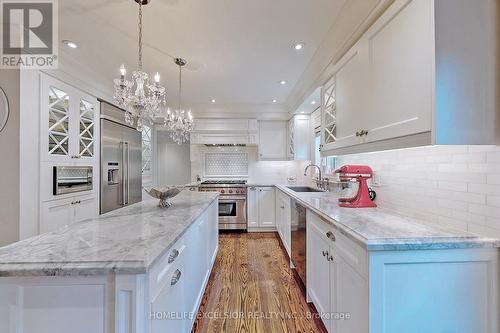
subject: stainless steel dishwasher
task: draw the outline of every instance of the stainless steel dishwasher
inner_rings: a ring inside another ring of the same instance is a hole
[[[306,286],[306,209],[301,205],[292,199],[291,204],[291,259],[297,273],[305,286]]]

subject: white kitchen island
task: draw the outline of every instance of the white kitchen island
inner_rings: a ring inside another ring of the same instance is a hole
[[[190,332],[218,250],[218,193],[184,191],[172,200],[173,206],[167,209],[159,208],[156,200],[149,200],[45,234],[21,241],[0,249],[0,333],[123,333]]]

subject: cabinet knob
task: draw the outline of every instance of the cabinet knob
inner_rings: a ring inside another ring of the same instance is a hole
[[[325,257],[326,256],[328,256],[328,251],[322,251],[322,255]]]
[[[327,261],[331,262],[335,261],[334,260],[333,256],[329,255],[327,257]]]
[[[334,232],[328,231],[326,234],[326,235],[330,240],[335,241],[336,241],[336,238],[334,234],[332,233]]]
[[[179,251],[176,249],[174,249],[169,256],[168,261],[169,264],[175,261],[179,254]]]
[[[180,279],[182,274],[180,270],[178,269],[176,269],[176,270],[172,276],[171,283],[172,287],[173,286],[178,283],[178,282]]]

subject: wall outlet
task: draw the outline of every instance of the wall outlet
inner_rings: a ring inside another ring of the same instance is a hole
[[[382,186],[382,182],[381,177],[378,173],[374,172],[371,181],[371,186],[374,187],[380,187]]]

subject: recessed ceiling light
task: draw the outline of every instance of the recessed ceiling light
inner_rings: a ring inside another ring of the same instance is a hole
[[[211,103],[215,103],[216,101],[217,100],[213,99],[212,98]]]
[[[304,48],[304,44],[300,42],[298,43],[296,43],[292,46],[294,50],[299,51],[303,49]]]
[[[318,102],[315,101],[312,101],[311,104],[314,105]]]
[[[273,103],[277,103],[277,100],[275,99],[272,100]]]
[[[285,85],[287,82],[284,80],[280,81],[281,86],[282,85]]]
[[[62,43],[68,47],[74,49],[78,48],[78,45],[76,43],[69,40],[63,40]]]

